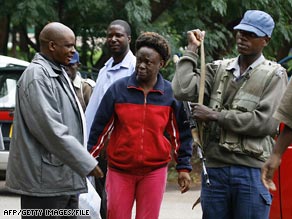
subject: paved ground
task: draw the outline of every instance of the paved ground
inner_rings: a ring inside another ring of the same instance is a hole
[[[201,205],[197,205],[192,211],[192,206],[195,201],[200,195],[200,190],[195,188],[193,188],[189,191],[187,193],[181,194],[176,185],[167,185],[167,188],[162,205],[159,219],[201,219],[202,217]]]
[[[200,190],[196,188],[192,187],[191,190],[184,194],[181,194],[176,184],[168,184],[164,197],[162,205],[159,219],[202,219],[201,205],[197,205],[192,211],[192,206],[194,202],[200,195]],[[3,209],[20,209],[20,200],[18,196],[12,195],[6,192],[4,188],[4,181],[0,181],[0,219],[20,219],[20,217],[11,217],[3,216]],[[134,215],[133,218],[134,219]]]

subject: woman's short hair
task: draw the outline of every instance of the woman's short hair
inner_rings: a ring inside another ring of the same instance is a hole
[[[137,38],[135,47],[137,52],[141,47],[147,47],[151,48],[155,50],[160,54],[162,58],[165,62],[166,63],[170,57],[170,47],[167,40],[162,36],[155,32],[144,32]]]

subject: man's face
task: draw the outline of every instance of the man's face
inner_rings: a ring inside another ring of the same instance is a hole
[[[246,31],[240,30],[238,30],[236,34],[236,39],[237,49],[240,54],[245,55],[255,55],[261,53],[264,47],[268,44],[269,40],[269,37],[265,36],[263,37],[259,37],[254,33]]]
[[[112,55],[121,55],[125,53],[128,50],[130,41],[131,40],[130,36],[128,36],[123,26],[117,25],[111,25],[107,30],[107,36],[106,41],[109,49]]]
[[[75,49],[75,37],[73,33],[69,32],[65,32],[63,35],[63,37],[58,40],[51,41],[50,43],[51,43],[50,47],[52,52],[52,57],[55,62],[66,66],[68,65],[76,50]]]

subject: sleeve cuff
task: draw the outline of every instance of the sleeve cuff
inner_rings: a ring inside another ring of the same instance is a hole
[[[177,172],[191,172],[191,170],[185,169],[181,169],[177,170]]]

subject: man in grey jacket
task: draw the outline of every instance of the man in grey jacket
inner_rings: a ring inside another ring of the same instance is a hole
[[[21,209],[43,209],[43,217],[47,213],[46,209],[78,209],[78,194],[87,192],[86,176],[91,175],[97,177],[102,177],[103,173],[97,165],[97,161],[86,151],[86,131],[82,107],[78,101],[69,78],[61,65],[68,65],[75,52],[75,36],[72,30],[61,23],[54,22],[46,25],[41,32],[39,37],[40,45],[40,53],[36,54],[34,58],[22,75],[17,86],[13,136],[10,145],[10,153],[7,170],[6,185],[9,190],[21,195]]]
[[[262,53],[263,49],[267,46],[270,40],[274,26],[274,22],[271,16],[263,11],[249,10],[245,14],[239,25],[235,26],[237,50],[239,54],[236,58],[215,61],[206,65],[205,98],[204,104],[193,103],[193,117],[203,123],[203,148],[211,186],[208,186],[202,179],[201,202],[204,219],[268,219],[271,201],[271,196],[260,180],[261,168],[265,160],[269,157],[274,144],[273,138],[276,134],[278,123],[272,116],[278,104],[287,84],[287,76],[284,68],[274,62],[265,59]],[[175,96],[179,99],[197,102],[200,85],[201,72],[197,69],[198,49],[204,37],[205,32],[198,30],[188,31],[188,47],[184,54],[177,63],[175,75],[172,84]]]

